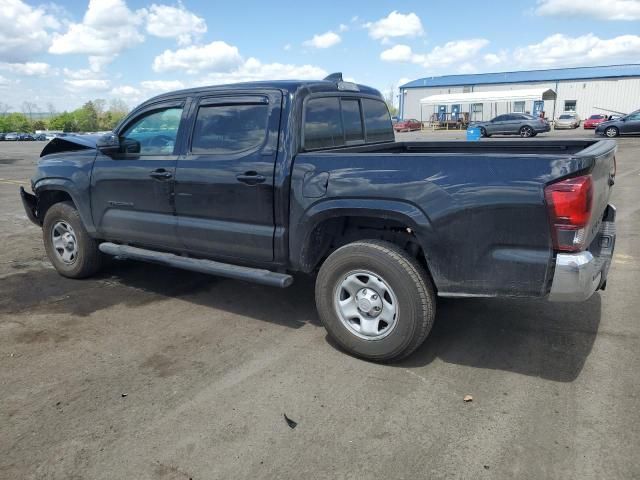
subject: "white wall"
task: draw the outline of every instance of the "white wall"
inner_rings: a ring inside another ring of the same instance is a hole
[[[564,111],[564,100],[576,100],[576,112],[584,119],[593,114],[606,112],[595,107],[627,113],[640,109],[640,77],[633,78],[571,81],[547,82],[540,82],[481,85],[473,86],[473,91],[513,90],[531,88],[544,88],[553,89],[557,94],[555,114],[555,118]],[[437,87],[413,88],[404,90],[404,108],[403,117],[421,119],[420,99],[431,95],[463,92],[463,86]],[[503,102],[496,105],[484,104],[483,109],[484,120],[488,120],[496,115],[513,111],[513,104]],[[437,106],[426,106],[422,106],[422,118],[425,122],[430,118],[431,114],[437,111]],[[544,108],[546,117],[552,120],[554,111],[554,101],[547,100]],[[533,102],[528,100],[525,104],[525,111],[531,112],[533,108]],[[462,112],[468,112],[471,106],[462,104]]]

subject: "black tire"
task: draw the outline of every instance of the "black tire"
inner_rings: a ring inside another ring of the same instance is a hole
[[[102,255],[98,248],[98,243],[88,235],[77,210],[71,202],[61,202],[51,206],[46,213],[43,224],[43,239],[46,252],[51,262],[60,275],[70,278],[86,278],[96,273],[100,269],[102,262]],[[77,249],[75,256],[68,262],[64,262],[54,245],[54,227],[61,224],[71,226]]]
[[[535,132],[533,128],[527,125],[523,126],[519,129],[519,135],[524,138],[527,138],[532,137]]]
[[[317,309],[322,323],[333,340],[349,353],[368,360],[381,361],[399,360],[409,355],[422,344],[431,330],[435,315],[436,306],[434,288],[428,275],[420,264],[403,250],[392,243],[376,240],[366,240],[348,244],[333,252],[322,265],[317,278],[315,292]],[[363,339],[346,326],[339,313],[336,300],[345,279],[355,271],[368,271],[389,285],[396,299],[396,312],[393,329],[381,339]]]
[[[484,127],[480,127],[481,138],[482,137],[488,137],[491,135],[488,135],[486,129]]]
[[[619,129],[617,127],[613,126],[608,126],[604,131],[604,135],[610,138],[618,137],[619,133]]]

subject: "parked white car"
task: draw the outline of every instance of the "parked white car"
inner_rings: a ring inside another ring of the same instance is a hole
[[[565,112],[560,115],[554,122],[554,129],[563,129],[565,128],[570,129],[574,129],[579,127],[581,122],[580,118],[576,113],[572,112]]]

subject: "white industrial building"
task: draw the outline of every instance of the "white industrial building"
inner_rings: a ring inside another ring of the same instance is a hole
[[[621,65],[478,74],[452,75],[422,78],[400,86],[400,119],[414,118],[426,122],[438,117],[442,119],[453,119],[468,115],[470,121],[488,120],[499,114],[518,112],[538,114],[542,111],[548,120],[556,119],[563,111],[575,111],[583,120],[593,114],[625,114],[640,108],[640,64]]]

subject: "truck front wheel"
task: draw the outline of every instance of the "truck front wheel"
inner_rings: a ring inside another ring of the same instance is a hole
[[[350,243],[333,252],[322,265],[317,278],[315,292],[317,309],[322,322],[331,337],[343,348],[356,356],[377,361],[398,360],[407,356],[422,344],[432,328],[435,315],[435,295],[432,283],[422,266],[402,249],[389,242],[373,240]]]
[[[78,212],[71,202],[61,202],[53,205],[46,212],[43,223],[43,240],[48,257],[59,274],[71,278],[84,278],[92,275],[100,269],[102,257],[96,241],[89,236],[81,220]]]

